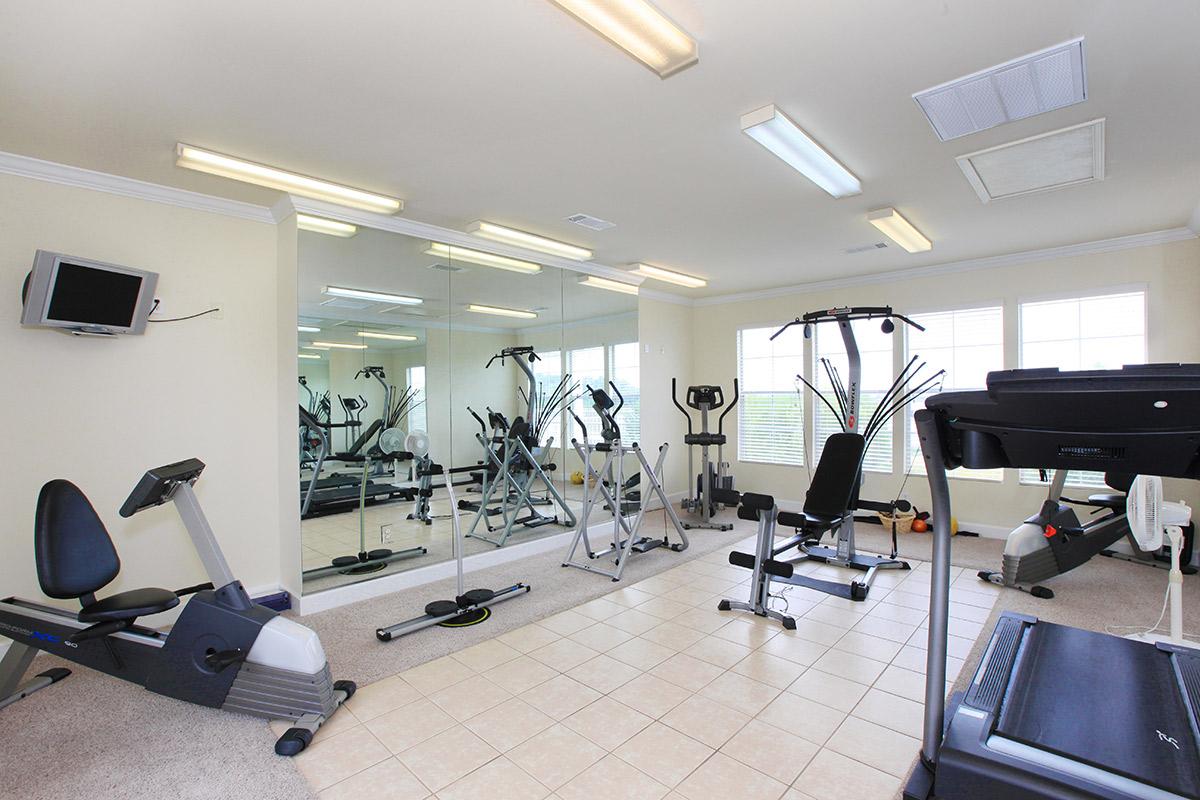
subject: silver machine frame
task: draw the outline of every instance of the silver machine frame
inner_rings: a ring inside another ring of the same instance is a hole
[[[686,550],[690,543],[662,482],[662,471],[669,446],[665,442],[659,447],[657,460],[652,467],[638,443],[624,444],[609,401],[607,407],[596,399],[608,395],[588,388],[594,400],[594,407],[602,422],[602,443],[589,442],[587,427],[578,416],[571,412],[582,432],[583,441],[572,439],[572,445],[585,466],[584,499],[577,528],[562,565],[606,576],[615,582],[620,580],[627,564],[634,553],[643,553],[661,546],[676,552]],[[642,492],[637,513],[631,523],[627,517],[622,491],[624,484],[624,459],[629,454],[636,458],[650,492]],[[673,544],[665,532],[661,540],[639,535],[651,494],[659,498],[669,520],[678,534],[680,541]],[[605,549],[595,550],[589,537],[588,526],[592,513],[602,504],[612,516],[612,540]],[[599,469],[593,466],[592,455],[603,451],[605,459]],[[612,569],[593,563],[602,559],[612,559]],[[587,561],[577,560],[581,544]],[[620,399],[620,392],[611,381],[610,386]]]

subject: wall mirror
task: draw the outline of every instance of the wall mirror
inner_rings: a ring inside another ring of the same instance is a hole
[[[625,441],[639,440],[637,297],[583,285],[579,273],[491,253],[484,245],[469,248],[360,227],[354,237],[342,238],[299,232],[299,441],[303,585],[308,593],[436,563],[452,558],[452,508],[443,477],[424,478],[421,468],[427,458],[451,469],[467,556],[570,531],[576,524],[586,484],[583,463],[570,440],[599,436],[600,425],[586,389],[616,386],[625,403],[618,417]],[[623,495],[633,503],[639,497],[636,463],[625,470]]]

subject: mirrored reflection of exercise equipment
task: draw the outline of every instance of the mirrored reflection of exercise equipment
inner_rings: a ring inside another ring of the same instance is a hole
[[[427,460],[424,466],[430,477],[445,476],[444,487],[449,494],[453,532],[453,549],[456,568],[456,592],[453,599],[433,601],[425,606],[423,615],[415,618],[376,630],[376,638],[385,642],[432,626],[453,627],[464,627],[480,623],[489,618],[491,614],[490,606],[529,593],[531,586],[520,582],[499,590],[479,588],[464,590],[463,538],[455,493],[454,482],[447,476],[442,466]]]
[[[684,522],[686,529],[700,528],[727,531],[734,526],[730,523],[713,523],[712,519],[720,505],[713,497],[714,490],[734,490],[734,478],[728,474],[728,463],[723,460],[723,450],[726,440],[723,430],[723,419],[739,403],[738,380],[734,379],[734,398],[726,408],[722,387],[715,385],[695,385],[687,387],[685,401],[688,407],[699,412],[699,431],[694,431],[692,414],[679,403],[677,395],[677,380],[672,378],[672,402],[686,417],[688,430],[684,440],[688,450],[688,476],[694,476],[694,483],[689,486],[689,496],[680,503],[683,510],[699,514],[701,522]],[[718,419],[718,431],[709,431],[709,413],[725,407]],[[694,470],[693,447],[699,447],[701,452],[701,472],[697,475]],[[715,463],[710,459],[710,447],[717,447],[717,457]]]
[[[487,460],[482,466],[485,482],[475,516],[466,535],[503,547],[517,526],[530,529],[552,524],[575,527],[576,517],[549,476],[557,467],[547,460],[552,450],[554,437],[546,436],[552,423],[571,402],[578,385],[571,385],[570,375],[564,375],[548,395],[540,392],[531,363],[539,359],[531,346],[508,347],[490,358],[485,368],[490,368],[497,359],[502,365],[510,358],[525,375],[529,388],[520,390],[526,405],[526,415],[516,417],[504,432],[502,444],[497,448],[483,433],[477,435]],[[550,509],[551,514],[540,512],[539,507]],[[478,531],[481,523],[486,531]],[[499,518],[493,525],[492,516]]]
[[[387,428],[381,432],[379,439],[357,462],[362,466],[358,491],[359,531],[359,548],[356,554],[334,557],[329,565],[303,571],[302,576],[306,581],[335,574],[360,576],[381,571],[389,564],[401,560],[426,555],[426,547],[418,546],[397,551],[382,547],[367,549],[366,510],[370,487],[374,486],[370,479],[375,461],[386,464],[396,461],[408,461],[413,459],[413,454],[403,449],[405,434],[397,428]],[[387,484],[394,492],[410,499],[414,498],[417,490],[412,487],[403,487]],[[305,413],[301,407],[302,420]]]
[[[689,541],[662,483],[662,470],[668,449],[667,442],[660,446],[657,461],[652,467],[638,443],[623,444],[617,416],[624,404],[624,399],[615,383],[610,381],[610,386],[618,401],[616,405],[605,390],[586,387],[594,410],[601,421],[601,440],[594,443],[589,441],[587,427],[577,414],[570,410],[582,434],[582,442],[572,438],[572,445],[585,466],[584,499],[577,529],[562,565],[608,576],[614,581],[619,581],[626,565],[634,553],[643,553],[662,547],[678,552],[687,549]],[[635,457],[645,478],[645,489],[639,500],[636,515],[631,522],[627,519],[628,505],[622,498],[625,485],[624,460],[628,454]],[[657,496],[680,541],[672,544],[667,531],[661,539],[642,536],[640,531],[651,496]],[[602,503],[612,517],[612,543],[603,550],[593,550],[588,531],[589,519]],[[593,466],[593,454],[603,454],[603,461],[598,469]],[[576,560],[581,544],[587,561]],[[597,565],[600,560],[611,561],[611,568]]]
[[[832,414],[845,434],[858,434],[862,438],[856,478],[847,511],[865,510],[894,515],[900,505],[898,500],[887,503],[868,501],[858,497],[861,480],[861,459],[877,436],[901,409],[935,387],[945,374],[943,369],[922,379],[920,374],[926,364],[914,355],[892,382],[864,424],[860,417],[862,377],[862,362],[852,323],[859,320],[882,319],[881,329],[886,335],[895,332],[895,319],[920,331],[923,326],[885,307],[844,307],[810,312],[786,324],[770,337],[772,341],[794,326],[802,325],[806,339],[811,337],[815,325],[829,323],[837,324],[846,351],[848,374],[845,381],[830,360],[822,358],[819,363],[831,386],[832,400],[801,375],[796,376]],[[894,525],[891,555],[887,558],[860,554],[855,547],[855,522],[853,513],[848,513],[836,526],[822,525],[816,538],[810,538],[803,527],[781,547],[774,548],[773,558],[792,564],[807,560],[863,571],[863,578],[846,584],[800,575],[793,575],[787,582],[853,600],[865,600],[878,569],[909,569],[909,564],[897,558],[898,550]],[[825,532],[836,534],[836,546],[830,547],[819,544]],[[782,551],[793,547],[797,549],[797,555],[790,559],[777,559]],[[820,503],[820,498],[813,498],[811,487],[808,502]],[[847,438],[847,449],[855,443]]]

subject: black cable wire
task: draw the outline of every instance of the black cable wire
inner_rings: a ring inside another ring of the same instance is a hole
[[[173,322],[189,320],[209,314],[217,312],[221,310],[218,306],[205,311],[183,317],[163,319],[148,319],[148,322]]]

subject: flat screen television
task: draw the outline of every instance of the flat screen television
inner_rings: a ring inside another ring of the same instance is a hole
[[[144,332],[153,301],[158,275],[151,272],[48,251],[38,250],[23,289],[23,309],[21,320],[23,325],[57,328],[80,334],[140,334]]]

